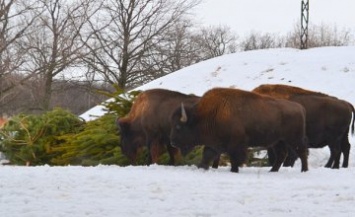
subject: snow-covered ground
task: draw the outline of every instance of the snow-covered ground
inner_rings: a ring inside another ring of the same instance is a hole
[[[309,158],[310,170],[305,173],[300,173],[300,164],[298,160],[294,168],[280,168],[279,173],[268,173],[269,168],[261,167],[243,167],[238,174],[229,172],[230,167],[223,167],[206,171],[198,169],[194,166],[130,166],[126,167],[110,166],[84,167],[51,167],[47,166],[35,167],[0,166],[0,217],[38,217],[51,216],[55,217],[66,216],[84,217],[91,216],[135,216],[153,216],[160,217],[189,216],[194,217],[235,216],[252,217],[259,216],[272,217],[295,216],[349,217],[355,214],[355,187],[354,183],[355,171],[355,138],[349,137],[352,145],[349,168],[336,170],[323,168],[329,156],[329,149],[311,149]],[[262,83],[278,83],[289,84],[327,93],[355,104],[355,47],[329,47],[305,50],[287,49],[279,49],[252,51],[227,55],[202,62],[156,80],[139,88],[143,90],[159,87],[200,95],[212,87],[231,87],[250,90]],[[86,119],[92,119],[92,115],[102,115],[103,111],[99,105],[81,116]]]
[[[149,167],[132,167],[102,166],[85,168],[81,167],[50,167],[46,166],[30,168],[18,167],[1,167],[0,196],[0,216],[5,217],[89,217],[123,217],[127,216],[136,217],[142,216],[171,217],[210,217],[214,216],[229,217],[239,216],[248,217],[281,217],[286,216],[293,217],[310,216],[317,217],[352,217],[355,212],[355,189],[354,185],[355,169],[352,167],[348,169],[332,170],[324,168],[310,168],[309,172],[301,173],[298,168],[281,168],[279,173],[269,173],[267,168],[242,168],[239,174],[232,173],[226,168],[212,169],[208,171],[200,170],[193,166],[174,167],[153,165]]]

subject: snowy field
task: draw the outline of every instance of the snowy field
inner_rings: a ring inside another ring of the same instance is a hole
[[[278,173],[268,173],[269,167],[243,167],[238,174],[229,172],[230,167],[223,167],[206,171],[198,169],[194,166],[181,166],[177,167],[156,165],[120,167],[115,166],[79,167],[26,167],[0,166],[0,217],[69,217],[102,217],[140,216],[171,217],[177,216],[206,217],[218,216],[267,217],[298,217],[302,216],[327,217],[349,217],[355,214],[355,142],[354,137],[350,137],[351,149],[349,168],[335,170],[323,168],[329,156],[329,149],[310,149],[309,164],[309,172],[301,173],[300,164],[298,160],[294,168],[286,168],[282,167]],[[201,62],[137,88],[143,90],[159,87],[200,95],[212,87],[230,87],[250,90],[262,83],[277,83],[288,84],[319,91],[341,98],[355,104],[355,47],[330,47],[305,50],[285,49],[260,50],[233,54]],[[81,116],[88,120],[104,113],[99,105]]]
[[[278,173],[269,173],[267,168],[242,168],[238,174],[231,173],[227,167],[205,171],[192,166],[173,167],[153,165],[149,167],[132,167],[102,166],[85,168],[81,167],[60,167],[56,168],[47,166],[31,168],[17,167],[1,167],[0,195],[0,217],[49,217],[85,217],[117,217],[132,216],[179,217],[183,216],[200,217],[224,216],[263,217],[279,217],[283,216],[296,217],[306,216],[320,217],[334,216],[352,217],[355,212],[355,191],[354,182],[355,168],[335,170],[311,167],[309,172],[301,173],[298,167],[292,168],[281,168]]]

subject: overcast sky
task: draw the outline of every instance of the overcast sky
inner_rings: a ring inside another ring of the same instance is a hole
[[[242,35],[250,33],[252,31],[284,34],[292,30],[296,23],[299,23],[301,18],[301,0],[205,0],[197,9],[196,19],[204,25],[218,25],[220,24],[230,26],[237,34]],[[332,26],[336,26],[341,30],[345,28],[355,30],[355,0],[309,0],[310,8],[310,24],[315,24],[317,25],[324,24]]]

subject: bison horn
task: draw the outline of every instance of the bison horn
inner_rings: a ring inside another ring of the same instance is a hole
[[[184,106],[183,102],[182,104],[181,102],[181,116],[180,121],[183,122],[187,122],[187,117],[186,112]]]

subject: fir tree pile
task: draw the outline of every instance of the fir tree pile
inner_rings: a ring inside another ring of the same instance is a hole
[[[69,112],[61,109],[53,109],[55,110],[39,115],[29,115],[21,114],[13,117],[8,121],[0,132],[0,151],[3,152],[11,164],[22,165],[35,165],[52,164],[51,160],[60,154],[54,149],[61,145],[62,141],[59,137],[66,134],[79,132],[84,123],[81,119]]]

